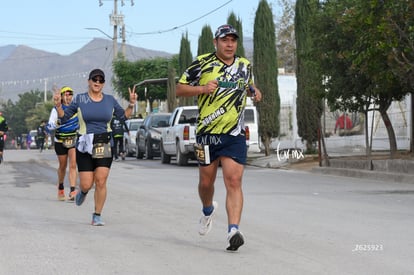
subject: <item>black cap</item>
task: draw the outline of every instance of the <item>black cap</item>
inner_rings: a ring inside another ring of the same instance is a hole
[[[104,81],[105,79],[105,75],[103,71],[99,69],[95,69],[91,71],[89,75],[89,79],[88,77],[89,80],[97,76],[101,76],[103,79]]]
[[[233,35],[237,37],[235,38],[239,38],[238,32],[237,31],[232,25],[227,24],[219,26],[215,33],[215,38],[222,38],[228,35]]]

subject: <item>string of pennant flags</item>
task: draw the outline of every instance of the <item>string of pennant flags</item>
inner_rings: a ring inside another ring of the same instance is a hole
[[[3,88],[9,86],[16,87],[20,86],[21,87],[25,87],[39,84],[43,84],[46,82],[51,83],[49,82],[57,81],[61,79],[72,78],[76,77],[81,78],[87,78],[89,72],[84,71],[86,72],[80,72],[68,74],[58,75],[52,76],[48,76],[41,78],[32,79],[18,80],[4,80],[0,81],[0,86]]]

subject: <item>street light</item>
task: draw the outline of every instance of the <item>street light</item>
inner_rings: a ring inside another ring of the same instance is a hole
[[[115,59],[117,55],[117,41],[116,37],[112,37],[100,29],[98,28],[92,28],[88,27],[90,28],[86,28],[84,29],[91,30],[95,30],[100,32],[113,41],[113,58],[115,61]]]
[[[98,28],[86,28],[84,29],[91,30],[95,30],[100,32],[106,36],[110,39],[113,40],[113,37],[112,37],[100,29]]]

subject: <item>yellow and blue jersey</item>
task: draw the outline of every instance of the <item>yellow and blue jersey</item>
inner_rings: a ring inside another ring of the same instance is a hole
[[[55,130],[55,142],[59,142],[59,143],[63,142],[64,138],[73,136],[77,134],[77,131],[79,127],[79,123],[77,114],[76,112],[73,116],[63,123],[61,121],[58,117],[57,111],[54,107],[51,112],[47,126],[46,126],[48,131]],[[64,110],[68,107],[66,105],[62,105],[63,110]]]

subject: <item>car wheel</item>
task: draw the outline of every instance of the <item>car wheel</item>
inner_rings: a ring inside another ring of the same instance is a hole
[[[131,156],[130,154],[129,145],[127,141],[125,139],[124,142],[124,147],[125,155],[129,157]]]
[[[184,166],[188,164],[188,159],[186,155],[181,153],[178,142],[177,140],[176,149],[176,156],[177,164],[180,166]]]
[[[147,141],[145,145],[145,151],[146,159],[153,159],[153,153],[151,148],[151,144],[150,141],[147,140]]]
[[[171,157],[165,153],[162,143],[162,139],[160,142],[160,149],[161,159],[161,163],[165,164],[169,164],[171,160]]]
[[[143,151],[142,153],[139,149],[138,141],[137,139],[136,146],[136,158],[138,159],[142,159],[143,157]]]

